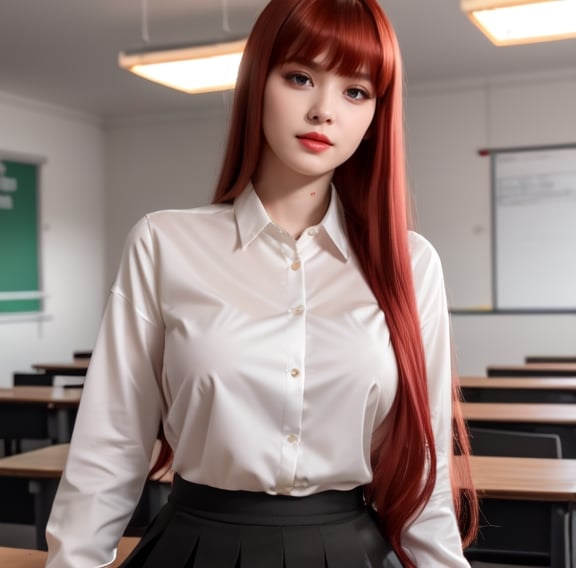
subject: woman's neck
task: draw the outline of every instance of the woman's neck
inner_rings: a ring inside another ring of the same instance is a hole
[[[319,177],[312,178],[303,176],[278,175],[270,176],[263,175],[259,171],[254,177],[252,181],[254,188],[271,219],[290,234],[297,239],[306,228],[318,224],[324,216],[329,206],[331,193],[330,184],[332,173]]]
[[[272,191],[260,191],[257,187],[256,190],[268,214],[273,221],[297,239],[306,228],[318,224],[324,216],[330,203],[330,194],[329,187],[316,188],[312,185],[294,188],[289,191],[276,190]]]

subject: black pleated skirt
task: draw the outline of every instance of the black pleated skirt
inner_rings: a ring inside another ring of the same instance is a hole
[[[391,547],[378,530],[374,517],[364,503],[361,488],[350,491],[328,491],[306,497],[278,496],[245,491],[228,491],[190,483],[175,475],[172,490],[167,503],[152,522],[137,546],[123,563],[120,568],[402,568],[401,564]]]

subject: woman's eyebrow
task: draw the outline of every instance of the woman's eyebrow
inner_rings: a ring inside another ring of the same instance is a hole
[[[315,61],[306,60],[295,57],[287,61],[287,63],[295,63],[303,66],[308,68],[313,71],[325,71],[327,70],[325,66]],[[371,81],[372,79],[370,74],[366,72],[355,72],[347,76],[355,79],[362,80]]]

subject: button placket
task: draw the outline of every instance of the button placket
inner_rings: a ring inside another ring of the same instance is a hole
[[[282,493],[289,492],[294,486],[299,448],[301,441],[304,383],[306,324],[305,272],[297,246],[284,249],[287,261],[287,294],[286,345],[284,401],[282,431],[280,463],[276,486],[282,489]]]

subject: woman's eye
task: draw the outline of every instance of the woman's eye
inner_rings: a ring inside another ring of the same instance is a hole
[[[353,87],[355,88],[350,88],[346,90],[346,92],[347,96],[354,100],[370,99],[370,95],[365,89],[359,88]]]
[[[297,86],[307,86],[311,83],[311,79],[306,75],[302,73],[296,72],[292,72],[285,75],[286,80],[291,83]]]

